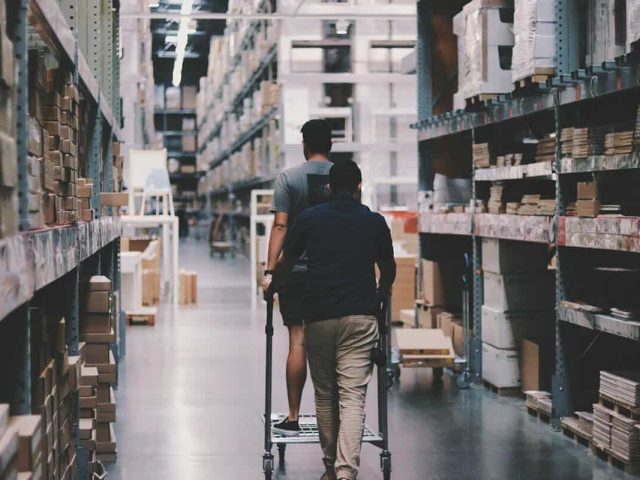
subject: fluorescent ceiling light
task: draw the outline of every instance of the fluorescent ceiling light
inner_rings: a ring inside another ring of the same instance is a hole
[[[178,41],[178,35],[167,35],[165,38],[165,43],[172,44],[176,44]]]
[[[181,84],[183,63],[188,39],[188,34],[190,27],[190,19],[187,17],[192,14],[193,6],[193,0],[183,0],[182,3],[180,13],[182,17],[180,21],[177,38],[176,57],[174,64],[172,80],[173,85],[177,87]]]
[[[148,5],[149,8],[158,8],[160,5],[159,1],[155,1],[151,0]]]

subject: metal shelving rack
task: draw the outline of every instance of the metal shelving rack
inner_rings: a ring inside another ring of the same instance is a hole
[[[75,81],[90,105],[94,115],[86,174],[94,179],[94,205],[99,205],[99,192],[112,190],[112,142],[120,139],[120,119],[118,23],[119,0],[86,0],[80,7],[75,0],[5,0],[12,36],[17,74],[17,103],[15,111],[18,153],[20,233],[0,239],[0,328],[9,335],[0,335],[0,351],[7,352],[15,363],[2,365],[4,371],[18,370],[15,375],[8,375],[14,381],[0,386],[0,403],[9,403],[12,415],[31,414],[31,379],[40,372],[33,372],[30,363],[30,309],[35,306],[48,307],[34,303],[34,297],[47,289],[55,288],[65,292],[58,305],[65,313],[69,354],[77,356],[80,334],[80,280],[88,275],[105,274],[113,280],[114,292],[119,290],[119,251],[120,223],[116,217],[101,217],[98,209],[95,221],[30,231],[28,208],[27,164],[28,112],[28,25],[36,27],[41,39],[63,67],[73,72]],[[73,431],[77,453],[78,478],[87,478],[88,454],[80,445],[78,433],[78,404],[76,404]],[[124,353],[124,330],[121,328],[121,338],[115,349],[116,359]],[[80,24],[85,24],[90,41],[84,45],[79,33]],[[102,163],[101,158],[110,159]]]
[[[224,122],[232,115],[243,111],[245,99],[250,98],[265,78],[273,82],[277,76],[278,46],[277,42],[270,46],[241,87],[233,96],[227,107],[222,113],[215,115],[214,105],[223,101],[225,86],[230,80],[235,70],[240,67],[243,52],[256,48],[259,36],[264,28],[275,28],[275,24],[267,20],[254,19],[249,22],[219,86],[206,106],[198,124],[198,131],[202,132],[208,123],[213,122],[206,137],[199,137],[198,154],[203,155],[209,143],[222,135]],[[249,221],[249,207],[251,190],[255,188],[269,188],[275,178],[271,176],[258,176],[236,181],[227,181],[223,186],[200,193],[198,197],[209,217],[221,215],[227,218],[229,223],[229,237],[231,241],[236,241],[238,237],[236,219],[248,227]],[[210,171],[221,168],[224,162],[261,134],[272,121],[279,118],[281,109],[279,105],[271,108],[256,119],[236,136],[235,140],[213,158],[205,159]],[[257,11],[271,12],[274,3],[270,0],[262,0],[256,7]],[[217,208],[221,204],[228,206],[223,208]]]
[[[505,94],[484,102],[481,108],[471,111],[459,110],[438,115],[433,114],[432,72],[433,34],[430,21],[432,9],[442,0],[418,0],[418,41],[416,51],[419,120],[414,126],[418,135],[419,181],[421,196],[433,189],[434,165],[432,154],[438,142],[454,140],[468,143],[468,159],[471,164],[471,146],[479,129],[502,128],[510,122],[527,120],[537,115],[550,115],[553,120],[549,126],[559,139],[562,128],[572,126],[581,118],[580,107],[598,101],[602,109],[606,100],[625,94],[632,100],[640,103],[640,54],[633,52],[593,67],[581,68],[579,53],[580,14],[577,0],[555,0],[557,74],[533,92]],[[567,192],[561,180],[570,174],[640,169],[640,154],[592,157],[578,165],[573,160],[561,159],[560,140],[556,144],[556,158],[552,165],[496,168],[473,172],[473,199],[477,198],[476,185],[481,182],[506,180],[513,181],[534,177],[554,182],[557,203],[555,215],[548,217],[533,217],[523,220],[522,216],[502,215],[500,228],[485,229],[487,214],[421,214],[421,257],[426,257],[425,235],[454,235],[472,238],[474,338],[472,344],[471,364],[476,380],[482,375],[481,346],[483,281],[480,242],[483,237],[501,238],[546,243],[557,251],[556,286],[555,373],[552,379],[553,419],[556,427],[561,417],[571,414],[575,410],[571,387],[571,372],[568,363],[576,352],[566,347],[576,332],[566,326],[573,325],[598,335],[602,333],[635,342],[640,341],[640,325],[603,314],[593,314],[565,308],[561,303],[565,299],[566,275],[565,254],[580,247],[585,252],[597,252],[609,249],[640,253],[640,248],[633,246],[602,245],[597,247],[570,241],[560,241],[558,237],[559,226],[564,220],[564,197]],[[527,234],[531,229],[517,228],[524,223],[528,228],[540,223],[540,229],[535,235]]]

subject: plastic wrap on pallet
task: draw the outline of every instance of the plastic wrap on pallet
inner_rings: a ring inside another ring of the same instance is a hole
[[[0,240],[0,319],[28,300],[32,296],[34,289],[34,283],[32,263],[32,253],[28,245],[28,237],[20,235],[16,235]]]
[[[434,177],[434,203],[436,206],[452,204],[457,205],[463,205],[468,204],[471,198],[472,188],[472,180],[465,178],[451,178],[441,174],[436,173]]]
[[[513,27],[515,36],[512,61],[512,70],[513,82],[536,74],[555,69],[556,65],[555,46],[555,31],[554,2],[550,0],[515,0],[514,19]]]
[[[423,233],[450,234],[463,235],[470,235],[472,231],[472,213],[452,213],[440,214],[423,212],[420,217],[420,231]]]
[[[551,217],[543,216],[513,215],[505,214],[475,214],[475,234],[484,237],[508,239],[527,241],[549,243],[552,239]]]
[[[640,252],[640,217],[608,216],[604,215],[596,218],[564,217],[560,218],[558,229],[558,244],[566,246],[625,251]]]
[[[616,44],[616,39],[622,36],[617,34],[616,27],[616,0],[590,0],[589,9],[587,43],[587,59],[586,64],[590,66],[596,66],[600,65],[605,61],[611,61],[624,53],[625,44]]]
[[[639,40],[640,40],[640,0],[627,0],[626,4],[627,8],[626,15],[627,22],[626,49],[628,53],[631,49],[631,44]]]
[[[512,24],[503,22],[500,13],[500,8],[511,8],[513,4],[508,0],[498,1],[475,0],[463,7],[463,11],[454,17],[454,24],[453,31],[458,37],[459,73],[457,103],[463,98],[468,98],[483,94],[496,94],[511,91],[511,79],[510,70],[504,70],[500,60],[500,47],[513,47],[514,41],[512,30]]]
[[[606,156],[592,156],[581,159],[565,158],[561,160],[561,173],[574,173],[611,170],[633,169],[640,168],[640,151],[630,154],[626,154]]]

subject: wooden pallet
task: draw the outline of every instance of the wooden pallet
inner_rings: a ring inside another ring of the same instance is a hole
[[[605,394],[600,393],[600,404],[605,407],[609,409],[614,411],[620,415],[630,419],[636,420],[640,420],[640,407],[630,405],[610,397]]]
[[[572,439],[579,444],[588,447],[591,445],[592,435],[588,433],[581,430],[578,425],[578,420],[572,417],[566,417],[561,419],[560,426],[561,424],[561,429],[564,435]]]
[[[530,75],[524,77],[514,82],[514,90],[516,91],[525,89],[529,90],[531,89],[538,88],[542,84],[546,84],[549,78],[553,77],[555,74],[555,69],[551,68],[538,68]]]
[[[155,319],[156,315],[153,313],[134,313],[130,314],[126,314],[126,320],[128,325],[140,325],[155,326]]]
[[[500,396],[513,396],[522,397],[522,392],[520,387],[499,387],[492,385],[489,381],[483,380],[484,387],[496,394]]]
[[[483,105],[487,100],[492,100],[503,94],[494,93],[496,94],[484,93],[486,94],[482,94],[476,95],[466,99],[466,105],[469,107],[479,107]]]
[[[632,463],[625,459],[620,455],[608,448],[600,445],[592,441],[591,444],[591,450],[597,457],[615,467],[629,474],[636,475],[640,473],[640,462],[637,461]]]
[[[532,407],[528,406],[527,407],[527,412],[531,415],[538,418],[538,420],[539,420],[545,423],[550,423],[551,417],[547,413]]]

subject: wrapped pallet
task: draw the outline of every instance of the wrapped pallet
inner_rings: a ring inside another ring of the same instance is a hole
[[[619,0],[590,0],[589,8],[588,29],[588,36],[587,34],[588,46],[586,64],[592,66],[597,66],[601,64],[605,61],[611,61],[624,53],[625,47],[625,34],[624,19],[625,15],[624,4]]]
[[[469,98],[481,95],[489,95],[503,93],[511,91],[512,82],[511,77],[511,50],[514,44],[513,26],[511,22],[513,10],[513,2],[509,0],[473,0],[453,19],[454,34],[458,35],[459,59],[459,88],[455,100],[454,108],[459,107],[460,97]]]
[[[536,75],[555,75],[556,62],[555,45],[555,15],[554,0],[515,0],[514,21],[515,42],[513,50],[513,58],[512,69],[514,82]]]
[[[626,14],[627,30],[626,41],[627,51],[631,51],[631,44],[640,40],[640,0],[627,0],[626,5]]]

